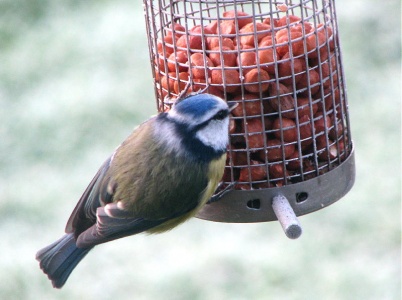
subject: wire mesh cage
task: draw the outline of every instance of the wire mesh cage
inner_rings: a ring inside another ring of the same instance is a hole
[[[255,222],[276,220],[277,216],[272,207],[272,198],[280,194],[288,200],[296,215],[302,215],[324,207],[338,200],[350,190],[354,182],[354,159],[344,75],[334,0],[256,1],[198,0],[177,1],[165,0],[144,0],[144,6],[148,36],[150,58],[154,79],[158,111],[168,111],[187,83],[192,84],[189,93],[203,89],[228,101],[240,103],[233,112],[230,125],[230,142],[227,161],[221,187],[234,184],[234,189],[224,195],[220,201],[208,205],[199,213],[198,218],[226,222]]]

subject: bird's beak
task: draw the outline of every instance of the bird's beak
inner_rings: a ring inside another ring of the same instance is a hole
[[[232,102],[228,103],[229,108],[229,112],[230,112],[238,106],[238,103],[236,102]]]

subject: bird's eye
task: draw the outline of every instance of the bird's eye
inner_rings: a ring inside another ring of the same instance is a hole
[[[226,110],[220,110],[214,117],[213,119],[218,120],[222,120],[227,117],[228,113],[228,111]]]

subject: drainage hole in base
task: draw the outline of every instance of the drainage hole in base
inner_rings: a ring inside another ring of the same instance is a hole
[[[308,197],[308,193],[306,192],[299,192],[301,193],[296,193],[296,202],[299,203],[306,201]]]
[[[260,200],[258,199],[252,199],[247,202],[247,206],[248,208],[257,210],[260,209],[261,205]]]

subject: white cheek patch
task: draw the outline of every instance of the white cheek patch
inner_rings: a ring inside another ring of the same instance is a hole
[[[228,133],[229,119],[225,118],[224,120],[214,120],[210,121],[208,125],[201,129],[196,133],[196,137],[204,144],[213,148],[216,150],[225,150],[229,141],[228,137]]]

